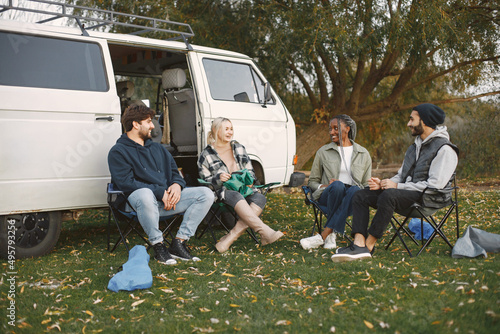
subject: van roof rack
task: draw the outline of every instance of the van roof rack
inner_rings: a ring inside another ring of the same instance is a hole
[[[46,9],[42,9],[30,8],[27,2],[18,1],[14,6],[14,0],[8,0],[7,4],[4,3],[0,4],[0,13],[10,10],[14,10],[42,14],[51,16],[48,18],[35,23],[46,23],[57,19],[64,18],[74,19],[82,31],[82,35],[88,36],[87,30],[91,30],[106,26],[118,26],[139,29],[128,34],[137,35],[149,32],[160,32],[170,34],[174,36],[166,40],[183,40],[189,51],[192,47],[187,39],[194,36],[194,32],[189,24],[123,13],[57,2],[44,0],[28,0],[29,2],[48,5]],[[123,22],[131,19],[140,23],[133,23]],[[82,21],[95,24],[87,27]],[[51,9],[55,6],[58,9]]]

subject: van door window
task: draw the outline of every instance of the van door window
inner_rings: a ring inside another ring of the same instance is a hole
[[[107,91],[108,87],[101,49],[99,45],[95,43],[84,42],[0,32],[0,57],[2,64],[0,68],[0,85],[77,90],[90,91]]]
[[[211,95],[214,100],[219,100],[258,103],[264,103],[264,81],[258,76],[256,72],[249,64],[230,62],[204,58],[203,63],[207,78]]]

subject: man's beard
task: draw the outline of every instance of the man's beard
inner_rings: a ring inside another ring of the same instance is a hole
[[[144,132],[139,132],[139,135],[142,140],[146,141],[147,139],[151,139],[151,137],[152,139],[151,134],[149,130]]]
[[[424,131],[422,124],[422,122],[420,119],[419,125],[410,127],[412,131],[412,136],[417,136],[421,135]]]

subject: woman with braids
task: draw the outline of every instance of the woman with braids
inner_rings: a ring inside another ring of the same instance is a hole
[[[238,217],[238,220],[230,232],[220,239],[215,248],[222,253],[228,250],[232,243],[250,227],[260,235],[262,245],[266,245],[272,243],[282,237],[283,233],[274,230],[262,222],[259,217],[266,203],[266,197],[256,190],[250,195],[245,197],[237,191],[226,189],[223,184],[230,179],[232,173],[247,169],[255,180],[255,174],[250,160],[243,145],[232,139],[233,137],[233,127],[231,121],[226,118],[219,117],[214,120],[207,140],[208,144],[201,154],[198,161],[198,166],[200,177],[213,185],[217,195],[220,200],[227,205],[233,207]]]
[[[334,117],[329,124],[329,132],[332,142],[320,148],[317,152],[312,166],[308,184],[313,191],[313,198],[323,205],[327,207],[327,221],[323,233],[299,240],[301,245],[305,250],[319,247],[323,245],[326,250],[336,248],[336,234],[344,235],[346,220],[352,213],[351,199],[355,192],[368,185],[368,181],[371,176],[371,169],[372,161],[369,153],[365,148],[354,142],[356,135],[356,124],[348,115],[342,114]]]

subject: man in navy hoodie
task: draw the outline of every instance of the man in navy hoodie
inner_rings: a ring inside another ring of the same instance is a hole
[[[155,114],[153,110],[143,105],[132,105],[126,109],[122,117],[122,123],[126,132],[117,141],[110,151],[108,157],[108,163],[113,184],[127,195],[129,203],[137,213],[139,221],[155,251],[155,258],[161,263],[170,265],[176,263],[175,259],[199,261],[198,257],[193,257],[186,246],[186,241],[195,234],[197,228],[209,210],[214,201],[214,196],[212,191],[206,187],[185,188],[186,184],[179,172],[176,163],[171,155],[162,145],[151,140],[151,131],[154,127],[152,120]],[[163,242],[163,235],[159,227],[159,216],[184,213],[183,221],[175,238],[168,249]]]

